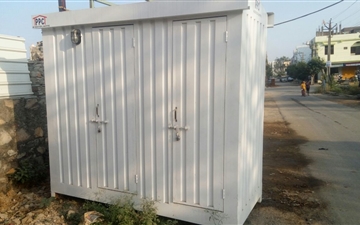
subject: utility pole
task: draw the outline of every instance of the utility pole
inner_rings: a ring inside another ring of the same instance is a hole
[[[66,6],[66,0],[58,0],[59,13],[60,12],[62,12],[67,11]]]
[[[327,54],[327,64],[326,62],[327,68],[327,75],[329,82],[332,82],[333,78],[332,80],[330,72],[331,62],[331,44],[331,37],[332,31],[337,25],[336,23],[332,28],[331,21],[332,19],[330,18],[329,22],[329,26],[327,26],[325,22],[323,22],[326,29],[327,27],[328,31],[328,37]]]

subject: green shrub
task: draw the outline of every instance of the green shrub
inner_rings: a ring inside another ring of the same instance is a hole
[[[124,198],[126,199],[119,200],[112,204],[106,204],[95,202],[87,201],[83,206],[84,211],[96,211],[104,215],[104,221],[99,224],[114,225],[154,225],[158,224],[169,225],[174,225],[178,222],[174,220],[165,220],[157,216],[157,210],[155,206],[155,202],[148,200],[144,200],[140,206],[141,211],[135,210],[133,201],[129,198]]]
[[[77,225],[81,223],[82,219],[82,215],[80,213],[74,212],[76,213],[73,213],[64,217],[68,225]]]
[[[21,184],[32,185],[46,178],[46,177],[48,173],[48,169],[43,163],[39,163],[39,161],[34,158],[27,158],[27,159],[20,161],[19,164],[18,168],[15,169],[15,173],[9,175],[9,178],[13,181],[18,184]]]
[[[343,90],[339,85],[336,85],[330,88],[331,93],[332,92],[336,92],[335,93],[339,94],[344,92],[344,88]]]
[[[355,95],[360,94],[360,88],[356,86],[346,85],[339,85],[337,84],[330,88],[330,91],[338,94],[342,94]]]
[[[360,94],[360,87],[354,86],[350,86],[348,92],[349,95],[356,95]]]

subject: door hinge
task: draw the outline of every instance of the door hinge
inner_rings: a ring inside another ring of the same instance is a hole
[[[138,175],[135,175],[135,182],[137,185],[139,178],[138,180]]]
[[[225,189],[222,189],[222,198],[225,199]]]
[[[135,47],[135,38],[132,38],[132,43],[134,49]]]
[[[228,31],[225,31],[225,42],[228,42]]]

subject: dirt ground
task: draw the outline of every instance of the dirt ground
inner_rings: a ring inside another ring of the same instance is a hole
[[[332,223],[328,218],[326,211],[326,203],[320,199],[317,193],[320,187],[326,183],[311,177],[305,167],[311,162],[300,151],[299,146],[307,141],[304,137],[298,136],[288,125],[286,121],[269,122],[267,119],[264,125],[263,189],[263,198],[261,203],[256,205],[252,212],[245,223],[248,225],[253,224],[259,225],[263,224],[272,225],[291,224],[295,225],[310,224],[330,224]],[[265,108],[277,107],[271,98],[265,98]]]
[[[299,152],[299,145],[306,143],[306,139],[296,134],[293,130],[289,128],[286,121],[268,122],[264,123],[264,143],[263,196],[262,203],[256,205],[254,209],[245,223],[247,225],[275,225],[290,224],[294,225],[311,224],[335,224],[329,218],[327,211],[327,205],[318,195],[318,190],[322,186],[327,184],[310,176],[306,167],[311,161]],[[0,224],[12,225],[23,224],[76,224],[65,220],[65,217],[71,213],[75,213],[80,207],[82,200],[66,197],[56,199],[50,198],[50,193],[49,182],[45,182],[33,188],[28,188],[14,189],[5,194],[0,192]],[[352,107],[360,107],[360,100],[339,97],[319,95],[319,97],[337,102]],[[265,98],[265,108],[276,105],[271,98]]]
[[[305,138],[298,135],[289,127],[285,120],[274,122],[265,122],[264,127],[264,148],[263,189],[263,199],[262,203],[256,205],[245,224],[249,225],[253,224],[259,225],[264,224],[268,225],[295,224],[335,224],[330,215],[328,215],[326,202],[319,197],[318,192],[320,187],[327,184],[324,182],[316,179],[310,175],[305,166],[312,162],[299,152],[299,146],[307,142]],[[360,110],[360,100],[352,96],[335,96],[323,94],[314,94],[319,98],[352,107]],[[266,97],[265,102],[265,116],[267,109],[277,106],[270,97]]]

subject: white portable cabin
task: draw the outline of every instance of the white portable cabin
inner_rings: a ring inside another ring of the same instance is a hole
[[[28,61],[26,56],[25,39],[20,37],[5,35],[0,35],[0,98],[7,98],[11,96],[28,95],[33,95],[31,84],[28,67]]]
[[[201,224],[213,224],[214,215],[225,224],[242,224],[262,195],[262,170],[263,124],[266,41],[268,16],[258,1],[156,1],[33,16],[33,27],[42,29],[44,53],[52,194],[58,193],[88,199],[107,202],[126,196],[132,196],[135,201],[150,199],[155,201],[159,215]],[[81,35],[72,43],[71,36]]]

